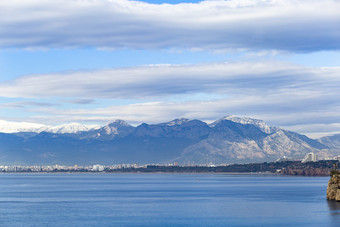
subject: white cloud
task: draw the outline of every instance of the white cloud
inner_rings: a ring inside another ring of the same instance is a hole
[[[318,138],[331,135],[338,134],[340,133],[340,124],[338,123],[333,123],[329,124],[318,124],[298,125],[293,125],[286,128],[292,131],[297,131],[302,133],[312,138]]]
[[[105,70],[76,72],[67,74],[51,74],[24,76],[5,83],[0,83],[0,96],[16,98],[65,97],[73,97],[83,99],[103,98],[114,99],[154,100],[174,95],[187,95],[199,93],[223,94],[232,97],[257,95],[258,96],[279,97],[283,95],[293,98],[300,96],[310,100],[326,99],[330,102],[334,101],[335,97],[338,93],[340,68],[313,68],[278,62],[237,62],[235,63],[223,63],[176,65],[156,65]]]
[[[326,126],[339,122],[340,116],[340,111],[339,107],[333,108],[329,105],[316,101],[313,103],[307,98],[297,96],[295,99],[293,93],[290,98],[283,94],[281,97],[251,96],[247,96],[235,98],[228,98],[205,101],[165,102],[148,102],[123,105],[114,105],[102,108],[86,109],[72,109],[42,108],[37,111],[41,114],[34,117],[38,122],[45,121],[68,122],[98,122],[107,123],[117,119],[122,119],[137,125],[143,122],[152,123],[166,122],[175,118],[183,117],[191,119],[200,119],[210,122],[228,114],[232,114],[240,116],[247,116],[265,120],[271,125],[278,126],[304,133],[321,132],[333,131],[335,129]],[[316,124],[324,125],[324,128],[311,127]],[[332,104],[339,106],[336,102]]]
[[[72,109],[42,108],[37,111],[40,113],[29,119],[30,121],[43,122],[47,124],[54,124],[62,122],[93,122],[102,124],[111,122],[117,119],[122,119],[127,121],[132,124],[137,125],[143,122],[152,123],[166,122],[176,118],[183,117],[191,119],[199,119],[207,122],[211,122],[225,115],[232,114],[240,116],[246,116],[266,120],[270,125],[282,127],[286,129],[317,137],[323,135],[332,134],[340,130],[339,126],[340,112],[339,105],[335,103],[337,107],[333,108],[325,104],[316,102],[313,105],[308,98],[298,97],[286,99],[286,95],[279,98],[260,96],[251,96],[232,99],[227,98],[207,101],[167,102],[148,102],[123,105],[114,105],[102,108],[86,109]],[[298,108],[294,107],[301,106]]]
[[[255,0],[205,1],[195,4],[178,4],[174,5],[166,4],[157,5],[134,1],[120,0],[111,1],[107,0],[23,0],[0,1],[1,14],[0,23],[0,48],[54,48],[91,47],[115,49],[120,48],[173,49],[220,50],[228,49],[275,50],[300,51],[305,52],[323,50],[339,50],[340,28],[340,2],[336,0],[309,0]]]
[[[24,110],[19,109],[15,116],[19,116],[21,110],[29,114],[28,119],[32,122],[51,124],[58,124],[68,122],[84,122],[107,123],[116,119],[122,119],[134,124],[138,124],[142,122],[155,123],[166,121],[179,117],[194,118],[209,121],[217,119],[225,115],[230,114],[253,117],[265,120],[270,124],[279,126],[305,133],[325,133],[337,130],[333,127],[318,130],[314,125],[332,125],[340,122],[340,68],[327,68],[309,67],[279,62],[266,61],[268,62],[243,62],[175,65],[154,65],[106,70],[76,72],[67,74],[53,74],[25,76],[5,83],[0,83],[0,97],[17,98],[25,100],[20,102],[2,103],[0,107],[4,110],[16,104],[26,105]],[[89,103],[84,106],[65,104],[65,100],[73,100],[78,103]],[[21,122],[26,119],[16,119]]]

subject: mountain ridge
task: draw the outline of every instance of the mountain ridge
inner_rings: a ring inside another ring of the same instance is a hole
[[[316,153],[321,157],[339,155],[340,147],[330,147],[318,140],[311,139],[306,136],[279,128],[270,126],[261,120],[249,118],[242,118],[228,115],[209,125],[201,120],[191,120],[183,118],[175,119],[169,122],[154,124],[143,123],[135,127],[122,120],[118,120],[99,128],[95,128],[85,131],[77,131],[65,133],[43,131],[38,133],[29,132],[11,133],[0,133],[0,157],[3,163],[32,164],[38,164],[42,163],[49,164],[94,164],[98,163],[109,164],[132,163],[167,163],[176,161],[182,164],[231,163],[240,163],[273,161],[283,156],[288,156],[296,159],[300,159],[310,152]]]
[[[35,133],[48,132],[61,134],[66,133],[75,133],[83,131],[89,131],[91,130],[100,128],[100,126],[98,125],[86,125],[74,122],[72,123],[53,126],[42,124],[26,122],[13,122],[2,120],[0,120],[0,133],[19,133],[26,132]]]

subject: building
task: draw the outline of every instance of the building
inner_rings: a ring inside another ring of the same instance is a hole
[[[284,156],[281,157],[274,162],[281,162],[290,161],[294,161],[294,159],[290,157]]]
[[[105,167],[101,165],[93,165],[92,170],[96,172],[99,172],[104,171]]]
[[[301,162],[303,163],[310,162],[317,162],[318,160],[317,155],[311,152],[310,154],[309,152]]]

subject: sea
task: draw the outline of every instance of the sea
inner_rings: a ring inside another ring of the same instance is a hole
[[[41,173],[29,174],[0,174],[0,226],[169,226],[340,226],[340,202],[326,201],[326,190],[329,177],[298,177],[275,175],[209,174],[105,174],[67,173],[45,174]]]

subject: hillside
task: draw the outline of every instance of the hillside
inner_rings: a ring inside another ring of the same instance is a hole
[[[320,156],[340,154],[339,149],[322,140],[317,141],[300,134],[275,127],[268,126],[264,121],[248,118],[243,118],[228,116],[209,124],[199,120],[179,119],[164,123],[156,124],[148,124],[144,123],[136,127],[130,125],[122,120],[118,120],[100,128],[86,128],[86,130],[77,130],[73,127],[63,126],[64,130],[33,132],[26,131],[13,133],[0,133],[0,152],[1,164],[23,164],[27,165],[40,164],[48,164],[87,165],[99,163],[103,164],[136,163],[142,164],[151,163],[166,163],[177,161],[181,164],[230,163],[240,163],[274,161],[283,156],[288,156],[296,159],[300,159],[310,152],[316,153]]]

